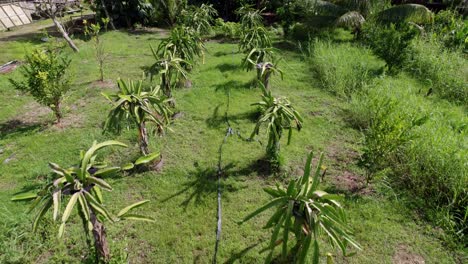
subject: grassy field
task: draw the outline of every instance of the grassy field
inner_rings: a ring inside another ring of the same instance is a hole
[[[222,164],[225,172],[222,180],[223,226],[218,258],[219,263],[262,263],[265,256],[260,250],[267,245],[269,231],[261,229],[267,219],[267,214],[241,225],[236,223],[267,200],[267,196],[261,188],[300,175],[308,150],[324,151],[329,172],[325,177],[324,188],[344,195],[351,225],[363,250],[350,258],[336,257],[337,263],[403,263],[406,259],[418,263],[463,263],[463,256],[447,247],[442,240],[444,232],[422,220],[417,212],[407,207],[405,201],[383,185],[376,184],[363,189],[363,170],[356,165],[359,155],[361,132],[349,125],[347,117],[351,103],[321,88],[321,82],[312,73],[310,64],[287,45],[279,45],[284,60],[281,65],[286,74],[283,80],[275,76],[272,85],[274,94],[288,97],[304,117],[304,129],[294,135],[291,145],[281,148],[284,159],[283,173],[276,177],[267,175],[258,162],[264,155],[264,147],[254,142],[246,142],[231,136],[224,148]],[[156,219],[154,224],[124,222],[106,225],[115,263],[123,263],[128,258],[129,263],[209,263],[214,254],[217,207],[217,188],[216,168],[218,160],[218,149],[226,132],[225,111],[233,127],[243,135],[248,137],[254,127],[255,109],[251,104],[260,100],[260,90],[250,88],[255,74],[243,72],[240,68],[242,54],[238,53],[236,44],[208,41],[205,64],[196,65],[190,75],[193,87],[178,90],[174,93],[179,114],[164,137],[152,137],[150,148],[161,151],[164,158],[163,172],[147,172],[115,177],[109,180],[115,190],[104,197],[108,207],[114,211],[136,200],[151,199],[146,214]],[[65,101],[66,114],[61,128],[52,124],[53,116],[50,111],[36,104],[31,97],[17,93],[8,82],[8,78],[19,78],[19,71],[0,76],[0,200],[0,263],[70,263],[93,262],[86,248],[77,218],[67,231],[66,240],[56,240],[57,226],[48,215],[45,225],[35,235],[30,229],[32,216],[26,214],[27,204],[10,202],[11,195],[26,190],[35,190],[44,182],[49,160],[67,167],[78,161],[79,150],[88,148],[94,140],[117,139],[130,145],[130,149],[111,149],[108,157],[113,163],[122,164],[139,155],[135,131],[126,131],[122,135],[102,134],[102,124],[110,107],[100,92],[116,91],[115,79],[141,79],[143,69],[153,63],[149,44],[156,45],[166,32],[160,31],[106,32],[103,36],[108,58],[105,67],[106,82],[97,82],[98,73],[91,42],[76,40],[81,52],[72,55],[73,87]],[[22,59],[25,53],[42,44],[38,37],[1,41],[0,64],[15,59]],[[422,85],[409,76],[404,81]]]

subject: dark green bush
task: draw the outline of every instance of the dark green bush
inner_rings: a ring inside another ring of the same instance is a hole
[[[386,169],[388,182],[395,190],[409,194],[412,204],[416,205],[428,219],[462,241],[467,241],[468,235],[467,224],[468,214],[466,210],[468,203],[468,177],[467,168],[468,160],[466,116],[462,107],[458,108],[448,103],[434,103],[417,94],[413,87],[404,81],[393,81],[386,77],[364,92],[353,95],[351,103],[351,119],[352,124],[362,129],[364,135],[362,160],[372,180],[372,174]]]
[[[468,21],[463,19],[463,18],[458,12],[451,10],[444,10],[438,13],[437,13],[434,19],[434,23],[430,26],[429,30],[434,37],[443,43],[445,47],[453,49],[463,49],[468,51]]]
[[[396,25],[392,24],[388,26],[379,25],[372,23],[368,23],[363,29],[364,42],[373,50],[374,54],[385,61],[388,67],[390,73],[395,73],[402,69],[407,61],[408,61],[412,52],[411,46],[411,42],[416,35],[416,30],[411,26],[407,24]]]

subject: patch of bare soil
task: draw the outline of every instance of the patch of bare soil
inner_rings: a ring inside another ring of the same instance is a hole
[[[52,130],[57,131],[61,131],[67,128],[77,128],[82,127],[82,126],[84,119],[83,115],[82,115],[78,113],[68,113],[61,119],[60,123],[54,123],[54,124],[51,128]]]
[[[334,185],[337,191],[364,194],[368,194],[373,193],[372,186],[366,184],[365,177],[350,170],[350,168],[359,158],[359,154],[355,151],[346,147],[345,144],[338,144],[336,140],[334,143],[330,144],[326,151],[327,158],[326,159],[328,162],[327,166],[330,167],[325,177],[328,180]]]
[[[393,259],[392,259],[394,264],[425,264],[425,261],[423,257],[419,255],[412,253],[408,250],[407,246],[401,244],[397,246],[395,254],[393,255]]]
[[[101,81],[100,80],[92,82],[92,87],[101,88],[113,88],[117,85],[113,82],[114,81],[108,80]]]

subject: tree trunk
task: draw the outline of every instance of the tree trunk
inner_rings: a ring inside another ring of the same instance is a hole
[[[68,34],[64,29],[62,25],[60,23],[55,16],[51,16],[51,18],[57,28],[69,45],[75,52],[79,52],[79,50],[77,46],[76,46],[72,40],[68,35]]]
[[[143,123],[139,124],[139,133],[140,145],[140,149],[143,155],[145,155],[145,156],[149,154],[148,143],[148,136],[144,121]]]
[[[60,102],[59,101],[55,103],[53,107],[51,107],[53,111],[56,118],[56,123],[59,124],[61,122],[62,116],[60,105]]]
[[[109,261],[110,257],[110,252],[106,236],[106,231],[104,226],[97,218],[93,210],[90,210],[90,219],[93,226],[93,230],[92,231],[94,239],[97,258],[98,260],[101,259],[105,262],[107,263]]]
[[[109,17],[109,23],[111,27],[112,30],[116,30],[115,25],[114,25],[112,17],[110,16],[107,9],[106,4],[104,0],[101,0],[101,4],[103,8],[105,14],[108,19]]]

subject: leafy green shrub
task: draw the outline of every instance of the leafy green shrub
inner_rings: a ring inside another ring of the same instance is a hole
[[[307,45],[308,49],[305,52],[306,56],[312,51],[311,62],[312,68],[316,77],[320,82],[323,88],[345,98],[356,92],[360,91],[366,84],[370,83],[373,73],[377,71],[383,64],[375,59],[369,50],[353,46],[349,43],[336,44],[327,41],[311,40]]]
[[[466,210],[468,201],[468,177],[466,164],[468,164],[466,115],[462,107],[457,108],[449,103],[434,103],[419,95],[415,88],[400,81],[391,81],[387,78],[363,92],[353,95],[351,102],[351,122],[362,129],[364,133],[364,160],[369,172],[389,169],[388,181],[397,190],[408,193],[414,203],[428,218],[451,234],[463,241],[468,238],[466,226],[468,215]]]
[[[54,163],[48,163],[53,173],[53,177],[49,183],[44,186],[42,190],[37,193],[27,193],[19,194],[11,199],[15,201],[28,200],[35,199],[32,203],[32,210],[38,208],[37,214],[33,223],[33,231],[36,231],[40,222],[48,210],[53,209],[53,220],[56,221],[61,214],[61,223],[58,233],[59,239],[64,235],[65,229],[74,208],[77,208],[78,214],[81,219],[89,247],[92,247],[89,241],[89,236],[92,231],[95,244],[95,248],[100,258],[106,262],[110,259],[109,244],[108,246],[105,228],[103,224],[105,220],[112,222],[128,219],[154,222],[154,219],[147,217],[131,213],[131,210],[141,206],[148,202],[148,200],[138,202],[122,209],[115,218],[107,210],[103,202],[102,189],[112,192],[112,187],[102,178],[115,174],[123,169],[120,167],[110,167],[104,162],[98,162],[96,159],[96,152],[108,146],[115,146],[126,147],[125,144],[115,141],[106,141],[99,144],[95,141],[91,147],[86,151],[81,151],[78,166],[65,169]],[[135,165],[146,163],[159,156],[159,154],[138,159],[135,164],[127,165],[126,168],[131,168]],[[69,197],[65,210],[61,213],[63,200]]]
[[[441,47],[435,42],[431,42],[420,40],[415,42],[413,46],[414,54],[408,62],[406,69],[410,72],[417,78],[424,82],[429,82],[428,90],[423,92],[429,94],[433,92],[441,97],[454,102],[458,102],[466,105],[468,102],[468,64],[467,60],[463,58],[456,52],[449,51]]]
[[[411,46],[411,42],[416,35],[416,30],[411,26],[407,24],[401,24],[397,25],[393,24],[389,26],[379,26],[373,23],[367,23],[363,29],[365,43],[371,48],[375,55],[382,59],[386,62],[390,73],[394,73],[402,69],[407,61],[408,61],[412,52]]]
[[[409,111],[403,110],[400,101],[397,97],[391,97],[387,96],[386,91],[375,88],[369,88],[369,89],[354,97],[352,103],[354,115],[361,119],[361,122],[356,122],[364,132],[363,153],[361,159],[361,165],[367,169],[366,179],[369,183],[373,178],[374,174],[384,169],[392,166],[396,161],[395,154],[400,148],[415,138],[412,132],[414,128],[423,124],[427,121],[427,116],[421,114],[416,111]]]
[[[127,120],[130,124],[134,124],[138,130],[138,136],[141,153],[144,155],[149,155],[148,144],[148,134],[146,124],[151,123],[155,125],[155,132],[162,134],[169,119],[169,114],[171,111],[168,107],[168,99],[161,95],[159,87],[146,89],[143,88],[142,81],[136,83],[132,81],[126,82],[119,79],[118,86],[120,90],[117,94],[109,95],[103,94],[113,105],[112,109],[109,113],[104,126],[104,131],[114,131],[118,133],[122,130],[122,123]]]
[[[44,50],[36,49],[31,54],[26,56],[26,65],[21,68],[21,73],[26,80],[22,82],[19,82],[9,78],[10,83],[18,90],[31,94],[37,102],[50,108],[54,113],[56,117],[56,121],[59,123],[62,117],[61,105],[64,94],[70,89],[70,75],[68,74],[68,70],[71,60],[62,53],[61,50],[51,46]]]
[[[435,16],[434,23],[431,25],[430,30],[433,36],[441,41],[444,45],[446,47],[453,49],[457,49],[461,48],[468,51],[468,21],[463,19],[463,18],[458,12],[451,10],[445,10],[438,12]]]
[[[290,103],[286,98],[274,98],[271,91],[266,89],[262,84],[261,86],[263,94],[260,102],[254,104],[252,105],[260,107],[261,114],[253,131],[250,137],[251,139],[258,135],[263,124],[267,124],[267,132],[268,141],[266,149],[267,155],[275,170],[280,160],[279,154],[280,150],[280,142],[283,134],[283,130],[288,130],[288,138],[287,145],[291,141],[294,124],[298,131],[301,131],[303,120],[299,113]]]
[[[321,166],[323,159],[323,153],[321,154],[318,162],[315,168],[311,168],[313,154],[312,152],[308,155],[303,175],[296,180],[291,180],[286,188],[279,185],[275,188],[265,188],[264,191],[271,195],[271,200],[267,203],[252,213],[245,217],[241,223],[245,222],[270,208],[275,208],[275,212],[266,224],[264,228],[273,228],[273,232],[267,249],[269,253],[264,263],[271,263],[275,247],[282,244],[281,259],[291,263],[306,263],[309,251],[312,251],[312,263],[316,264],[320,263],[320,235],[324,233],[333,246],[338,246],[342,251],[344,255],[347,255],[347,246],[350,245],[355,248],[360,249],[359,245],[354,240],[351,236],[351,232],[348,226],[344,209],[339,202],[340,196],[329,194],[318,189],[321,174]],[[287,246],[291,238],[295,239],[295,244],[292,248]],[[333,263],[330,256],[327,259],[327,263]],[[291,232],[294,236],[289,236]]]
[[[235,39],[240,38],[241,32],[241,27],[239,23],[233,22],[226,22],[221,18],[217,18],[215,21],[214,32],[215,30],[215,36],[218,37],[222,37],[231,39]]]

